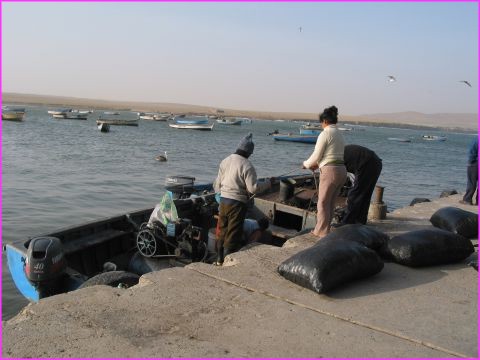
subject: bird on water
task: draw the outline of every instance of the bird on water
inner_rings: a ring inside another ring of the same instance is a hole
[[[155,158],[157,161],[164,162],[168,160],[167,153],[165,150],[164,155],[159,155]]]

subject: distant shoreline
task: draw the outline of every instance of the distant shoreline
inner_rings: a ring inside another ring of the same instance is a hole
[[[272,112],[230,109],[207,106],[167,103],[157,103],[101,100],[67,97],[29,94],[2,93],[2,104],[44,106],[55,108],[66,107],[76,107],[84,109],[128,111],[141,112],[170,112],[176,114],[217,114],[218,109],[222,111],[222,115],[227,116],[247,117],[262,120],[282,120],[298,122],[318,122],[318,113]],[[411,112],[404,113],[378,114],[357,116],[345,115],[339,115],[339,122],[356,125],[426,130],[434,130],[472,132],[478,132],[477,114],[426,114]],[[403,120],[395,119],[397,117]]]

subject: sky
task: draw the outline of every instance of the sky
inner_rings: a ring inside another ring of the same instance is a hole
[[[54,95],[108,100],[177,103],[245,110],[318,113],[327,106],[336,105],[342,115],[354,115],[414,111],[426,113],[478,113],[478,4],[471,2],[380,3],[266,2],[235,3],[231,2],[185,3],[152,2],[134,3],[24,3],[2,2],[2,92]],[[397,81],[389,83],[387,75],[393,75]],[[460,80],[467,80],[472,87],[466,85]]]

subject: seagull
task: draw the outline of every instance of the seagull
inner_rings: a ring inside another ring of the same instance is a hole
[[[299,27],[299,32],[302,32],[302,27]]]
[[[390,75],[388,76],[386,77],[388,77],[388,81],[391,82],[395,82],[396,80],[396,78],[394,76]]]
[[[469,82],[465,80],[460,80],[462,81],[458,81],[464,83],[470,87],[472,87],[470,83]]]
[[[167,161],[168,157],[167,158],[167,153],[165,150],[164,155],[159,155],[154,159],[161,162],[163,162]]]

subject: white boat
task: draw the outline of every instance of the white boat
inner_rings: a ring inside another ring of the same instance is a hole
[[[109,132],[110,130],[110,125],[108,123],[100,121],[101,122],[97,122],[97,126],[100,131],[103,132]]]
[[[238,118],[232,117],[226,117],[224,118],[220,118],[216,120],[217,122],[218,123],[226,125],[241,125],[243,122],[243,120]]]
[[[64,108],[62,109],[50,110],[49,109],[48,114],[53,115],[58,115],[63,113],[72,111],[73,110],[68,108]]]
[[[391,141],[402,142],[407,143],[411,142],[411,139],[405,138],[396,138],[392,137],[387,139]]]
[[[52,117],[58,119],[68,119],[83,120],[87,120],[88,116],[88,113],[81,113],[70,111],[66,112],[64,112],[53,114]]]
[[[338,130],[343,131],[352,131],[352,128],[342,127],[338,127]]]
[[[434,135],[423,135],[422,138],[423,140],[430,141],[446,141],[446,136]]]
[[[107,115],[119,115],[119,113],[115,111],[105,111],[104,114]]]
[[[175,123],[168,123],[171,128],[182,129],[199,130],[203,130],[210,131],[214,128],[214,123],[208,124],[209,123],[205,124],[185,123],[179,123],[173,122]]]

